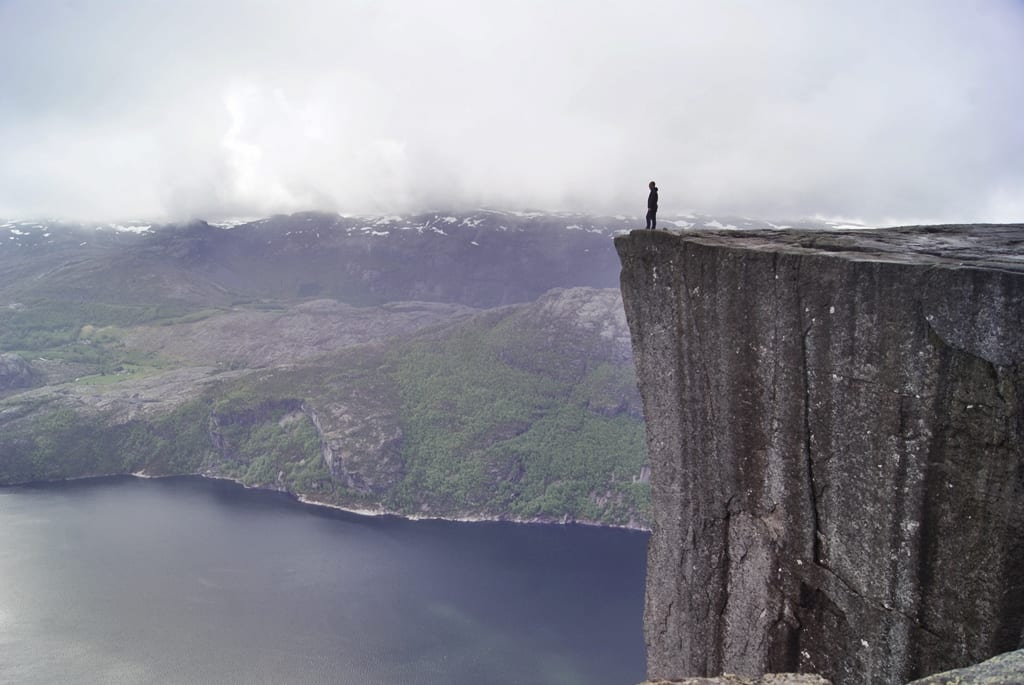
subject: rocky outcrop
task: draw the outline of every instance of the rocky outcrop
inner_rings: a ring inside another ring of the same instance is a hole
[[[816,675],[788,673],[784,674],[768,674],[758,677],[745,677],[728,674],[718,677],[707,678],[703,677],[687,678],[676,680],[669,680],[648,681],[640,685],[832,685],[829,681]]]
[[[321,449],[333,479],[358,494],[380,496],[395,486],[404,474],[404,464],[401,453],[403,433],[400,424],[400,417],[392,404],[388,404],[382,396],[360,393],[358,389],[345,388],[339,389],[341,396],[324,401],[317,410],[310,409],[310,414],[321,440]]]
[[[240,426],[244,430],[253,428],[288,413],[296,413],[303,409],[302,400],[293,398],[288,399],[268,399],[254,404],[248,403],[242,407],[232,407],[232,402],[223,402],[224,406],[216,407],[210,412],[208,431],[211,444],[225,460],[238,460],[237,447],[226,434],[231,427]]]
[[[649,553],[645,624],[650,678],[795,671],[819,673],[838,683],[892,683],[975,662],[1021,645],[1024,622],[1024,292],[1024,226],[962,226],[820,233],[790,231],[669,233],[636,231],[615,241],[623,265],[621,284],[647,424],[654,521]]]
[[[974,666],[945,672],[914,681],[911,685],[1018,685],[1024,681],[1024,649],[1000,655]]]
[[[0,357],[0,391],[30,387],[35,380],[32,368],[21,356],[11,353],[2,353]]]
[[[124,344],[134,349],[191,364],[216,365],[252,368],[296,363],[316,358],[358,345],[409,335],[421,329],[466,318],[475,311],[463,306],[423,302],[401,302],[372,307],[357,307],[332,300],[315,300],[267,311],[248,309],[231,311],[192,322],[173,325],[141,326],[129,330],[123,337]]]

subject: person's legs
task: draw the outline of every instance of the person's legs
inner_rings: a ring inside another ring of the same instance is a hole
[[[653,230],[657,229],[656,228],[656,210],[650,212],[650,228]]]
[[[646,217],[646,229],[653,229],[653,218],[654,214],[652,210],[648,210]]]

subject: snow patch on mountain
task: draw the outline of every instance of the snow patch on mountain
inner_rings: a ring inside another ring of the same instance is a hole
[[[209,225],[217,228],[228,229],[247,224],[255,223],[261,220],[259,217],[237,217],[235,218],[228,218],[213,222],[209,222]]]
[[[152,226],[151,224],[147,224],[143,225],[139,224],[112,224],[108,227],[116,231],[121,232],[144,233],[151,232]],[[97,231],[107,227],[97,226]]]

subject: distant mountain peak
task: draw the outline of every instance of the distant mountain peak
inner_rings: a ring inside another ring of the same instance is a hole
[[[155,235],[167,230],[199,227],[227,230],[268,230],[286,235],[301,235],[310,230],[319,237],[342,235],[378,238],[409,233],[449,236],[478,231],[525,232],[537,230],[549,231],[562,229],[612,237],[641,227],[642,221],[639,215],[594,215],[576,212],[555,212],[479,208],[469,211],[432,211],[407,214],[353,215],[312,211],[275,215],[260,218],[238,217],[206,221],[198,219],[182,223],[155,223],[151,221],[130,221],[103,223],[75,222],[60,220],[0,220],[0,247],[38,246],[57,243],[62,236],[75,236],[81,244],[83,232],[134,235]],[[777,230],[782,229],[835,230],[865,227],[854,222],[817,219],[774,221],[732,216],[713,216],[691,213],[665,213],[658,218],[660,229],[676,231],[709,229],[720,230]]]

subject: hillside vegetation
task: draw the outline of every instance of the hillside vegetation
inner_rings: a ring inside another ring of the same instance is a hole
[[[339,256],[370,240],[360,233],[350,246],[337,230],[320,252],[334,252],[340,266],[359,263],[343,278],[372,285],[348,298],[333,297],[337,278],[325,265],[302,268],[258,251],[258,233],[295,248],[286,228],[310,218],[304,214],[243,232],[194,227],[149,235],[111,238],[72,259],[73,240],[0,254],[22,277],[3,281],[0,315],[0,350],[22,374],[0,379],[0,484],[120,473],[195,474],[224,477],[343,507],[428,516],[646,525],[649,495],[644,475],[644,429],[618,290],[586,288],[540,290],[581,279],[572,269],[598,265],[606,237],[584,231],[560,232],[551,244],[579,256],[560,265],[542,259],[519,280],[494,252],[475,252],[494,235],[494,245],[535,245],[516,258],[523,262],[545,247],[539,233],[503,240],[501,229],[472,226],[473,234],[431,247],[439,266],[422,267],[422,241],[444,241],[453,235],[407,231],[395,239],[376,236],[372,260]],[[399,295],[434,294],[433,302],[389,300],[374,289],[390,277]],[[479,265],[489,263],[510,282],[482,283]],[[294,297],[300,279],[319,279],[306,297]],[[392,273],[374,275],[367,263],[395,265]],[[299,253],[318,251],[306,230]],[[532,301],[490,309],[510,297],[529,297]],[[609,281],[607,270],[597,269],[589,281]],[[116,288],[119,279],[137,286]]]

